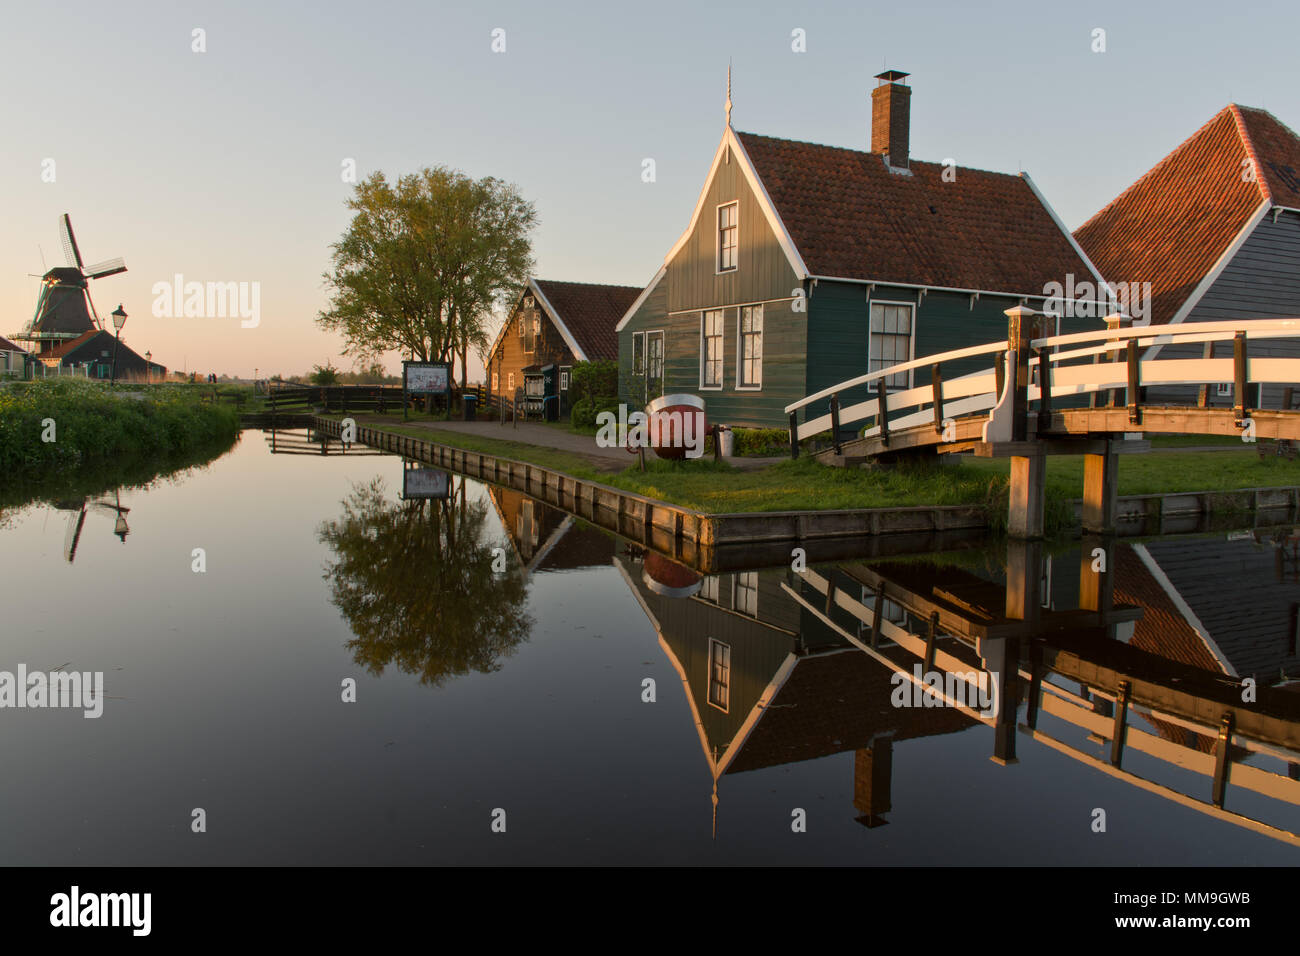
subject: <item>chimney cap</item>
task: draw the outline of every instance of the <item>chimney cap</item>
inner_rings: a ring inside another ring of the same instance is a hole
[[[875,78],[884,82],[895,82],[911,75],[906,72],[895,70],[886,70],[881,73],[876,75]]]

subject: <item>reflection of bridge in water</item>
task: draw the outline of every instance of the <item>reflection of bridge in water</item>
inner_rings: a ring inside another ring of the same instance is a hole
[[[716,787],[723,776],[852,750],[855,754],[854,804],[864,825],[879,826],[890,809],[893,747],[910,739],[950,733],[983,724],[992,730],[992,759],[1004,765],[1018,763],[1017,737],[1024,736],[1106,775],[1210,816],[1300,846],[1296,830],[1231,809],[1232,793],[1250,791],[1282,804],[1300,805],[1300,699],[1289,682],[1297,668],[1295,576],[1271,573],[1278,563],[1274,542],[1248,537],[1120,544],[1097,537],[1066,555],[1046,556],[1038,543],[1011,542],[1003,563],[983,568],[968,554],[842,564],[800,571],[758,570],[703,577],[690,597],[672,597],[633,567],[636,559],[615,558],[681,677]],[[1219,578],[1216,590],[1191,591],[1197,573]],[[1202,785],[1185,786],[1189,770]],[[1244,693],[1248,675],[1257,685]],[[975,700],[994,702],[986,711]]]
[[[298,428],[282,429],[270,428],[263,430],[265,439],[272,454],[374,456],[383,456],[389,453],[364,444],[342,441],[314,428]]]

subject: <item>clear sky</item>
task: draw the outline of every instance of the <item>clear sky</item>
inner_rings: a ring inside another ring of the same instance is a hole
[[[56,219],[68,211],[87,262],[123,255],[130,271],[91,284],[101,315],[122,303],[130,317],[122,339],[169,367],[243,375],[303,372],[328,360],[344,368],[340,340],[316,328],[330,248],[348,222],[340,164],[354,157],[361,178],[378,168],[393,176],[437,163],[514,182],[540,211],[534,251],[543,278],[638,285],[647,282],[687,223],[721,133],[727,61],[734,65],[733,126],[769,135],[868,149],[871,78],[886,65],[912,73],[912,156],[1007,172],[1028,171],[1069,227],[1074,229],[1230,101],[1266,108],[1290,126],[1300,125],[1300,83],[1294,44],[1300,13],[1288,4],[1177,2],[738,3],[396,2],[124,2],[8,3],[0,14],[0,215],[0,335],[18,331],[30,320],[43,267],[62,263]],[[260,283],[260,325],[245,329],[238,318],[154,317],[152,286],[179,273],[187,280]],[[655,159],[657,180],[641,182],[644,158]],[[192,52],[194,29],[206,30],[206,53]],[[794,29],[806,31],[806,53],[791,51]],[[490,49],[495,28],[505,30],[505,53]],[[1106,52],[1092,52],[1095,28],[1105,29]],[[45,159],[54,159],[55,182],[42,181]]]

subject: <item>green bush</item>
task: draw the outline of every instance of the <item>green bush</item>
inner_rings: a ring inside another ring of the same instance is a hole
[[[580,401],[572,407],[570,415],[570,423],[575,430],[593,431],[597,430],[597,416],[603,411],[609,411],[617,415],[621,401],[616,397],[596,398],[586,398]]]
[[[773,428],[733,428],[733,455],[741,457],[772,457],[789,454],[789,433],[787,429]]]
[[[86,464],[119,456],[154,455],[185,452],[223,438],[233,438],[239,430],[239,411],[233,405],[199,401],[200,390],[185,385],[125,386],[113,387],[85,380],[63,378],[0,386],[0,478],[21,478],[79,468]],[[42,439],[52,434],[52,442]]]
[[[576,406],[586,400],[606,399],[618,396],[618,363],[612,360],[575,363],[571,370],[569,392],[569,397],[576,412]]]

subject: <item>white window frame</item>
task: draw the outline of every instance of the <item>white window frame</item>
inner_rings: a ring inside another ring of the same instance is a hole
[[[916,357],[915,346],[917,319],[917,303],[903,300],[871,299],[868,303],[868,327],[867,372],[877,371],[871,368],[871,344],[873,335],[872,328],[872,313],[875,306],[890,307],[907,307],[910,311],[911,317],[908,350],[910,355],[903,361],[910,361]],[[890,391],[904,390],[913,387],[915,369],[903,373],[908,377],[905,385],[887,385]]]
[[[498,369],[492,373],[492,392],[495,394],[500,394],[500,373]]]
[[[633,376],[644,376],[646,372],[645,360],[646,358],[646,333],[643,331],[633,332],[632,339],[632,348],[631,367]],[[640,365],[638,365],[638,342],[640,345]]]
[[[565,392],[569,390],[571,375],[571,367],[561,367],[559,374],[559,390]]]
[[[717,204],[714,220],[715,228],[715,274],[730,274],[738,271],[739,258],[739,200],[734,200],[729,202]],[[730,207],[735,207],[734,225],[727,227],[735,233],[732,248],[733,265],[723,267],[723,260],[724,245],[723,240],[722,211]]]
[[[765,334],[765,303],[755,303],[737,308],[736,390],[753,391],[761,391],[763,380],[763,341]],[[745,336],[743,330],[743,317],[746,309],[757,310],[760,326],[758,335],[757,380],[753,382],[746,382],[744,372],[745,352],[744,354]]]
[[[700,317],[700,353],[699,390],[722,390],[724,386],[725,372],[725,309],[701,310]],[[707,340],[712,337],[716,337],[718,341],[717,374],[717,383],[707,383],[705,370],[708,363]],[[710,315],[717,315],[716,336],[706,336],[706,323]]]
[[[515,373],[511,371],[508,375],[508,387],[511,397],[513,397],[515,389]]]
[[[646,397],[647,401],[666,393],[666,336],[664,330],[646,330],[645,359],[645,369]],[[655,396],[649,393],[650,384],[652,380],[651,371],[651,360],[650,346],[651,342],[657,335],[660,345],[659,368],[658,382],[660,391]]]
[[[714,707],[725,713],[729,713],[730,690],[732,686],[731,645],[713,638],[709,638],[708,651],[707,698],[709,706]],[[714,671],[715,661],[715,648],[721,649],[723,653],[725,679],[715,681]],[[721,699],[721,703],[714,700],[714,690],[715,686],[722,688],[722,693],[718,695]]]
[[[732,609],[737,613],[749,617],[758,618],[759,577],[756,571],[750,572],[739,572],[733,575],[732,602]],[[742,593],[752,594],[752,610],[743,607],[740,599]]]
[[[1231,398],[1233,395],[1233,391],[1234,383],[1221,383],[1217,383],[1216,393],[1216,397],[1227,398]]]

